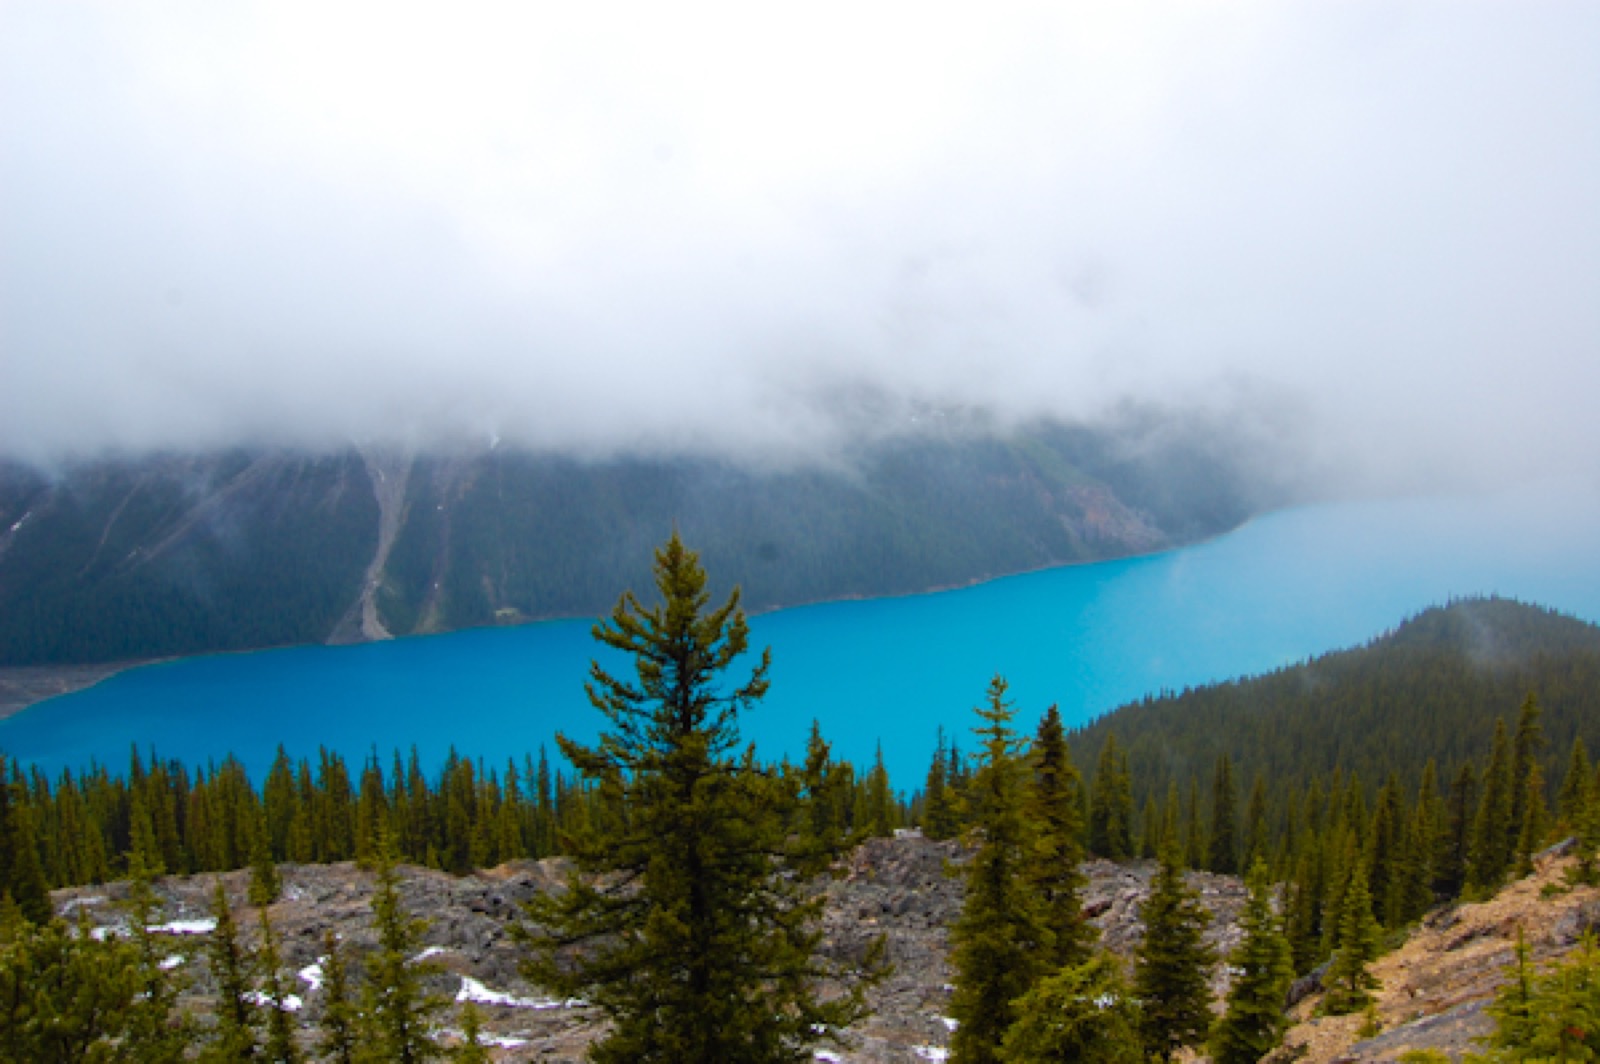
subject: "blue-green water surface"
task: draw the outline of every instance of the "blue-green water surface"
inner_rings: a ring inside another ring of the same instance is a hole
[[[996,672],[1007,676],[1024,728],[1052,701],[1074,723],[1150,694],[1269,670],[1373,638],[1423,608],[1460,596],[1500,593],[1600,622],[1600,501],[1594,487],[1561,486],[1488,497],[1319,504],[1268,515],[1216,540],[1156,556],[1041,571],[945,592],[807,606],[752,618],[753,645],[773,648],[772,693],[742,724],[765,756],[801,752],[813,717],[844,756],[869,761],[880,742],[897,787],[918,786],[940,724],[970,747],[971,710]],[[347,647],[307,647],[188,659],[126,671],[91,689],[39,704],[0,723],[0,748],[51,773],[96,761],[121,770],[133,744],[196,764],[235,752],[259,779],[280,743],[298,758],[326,745],[358,763],[370,752],[417,747],[425,765],[437,766],[449,748],[499,764],[549,742],[555,730],[590,739],[599,722],[582,689],[595,648],[588,621],[562,621]]]

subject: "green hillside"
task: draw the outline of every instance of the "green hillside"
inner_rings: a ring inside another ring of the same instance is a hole
[[[1524,697],[1533,691],[1542,707],[1547,781],[1560,781],[1573,736],[1581,734],[1589,748],[1600,747],[1600,627],[1548,610],[1503,598],[1467,599],[1425,611],[1363,647],[1333,653],[1266,675],[1152,698],[1117,709],[1080,729],[1071,737],[1079,765],[1094,765],[1107,735],[1114,731],[1118,747],[1127,751],[1136,794],[1165,795],[1168,780],[1207,779],[1220,755],[1228,754],[1244,786],[1260,774],[1277,786],[1301,785],[1338,767],[1374,787],[1394,771],[1407,788],[1415,789],[1427,760],[1435,759],[1445,780],[1466,759],[1482,760],[1497,716],[1513,720]]]

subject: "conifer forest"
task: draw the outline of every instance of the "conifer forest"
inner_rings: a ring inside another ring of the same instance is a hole
[[[1283,1033],[1288,982],[1319,968],[1329,1013],[1359,1013],[1373,1000],[1369,964],[1436,905],[1491,895],[1556,840],[1572,837],[1579,879],[1600,878],[1600,777],[1591,758],[1600,658],[1592,628],[1500,599],[1466,601],[1426,613],[1372,644],[1265,677],[1146,701],[1069,732],[1052,705],[1025,731],[1002,675],[983,693],[970,737],[938,732],[925,777],[908,788],[883,767],[839,761],[814,725],[803,762],[768,762],[738,740],[739,715],[759,710],[769,658],[751,651],[737,594],[714,606],[697,556],[674,538],[656,554],[656,602],[625,595],[595,637],[632,657],[635,676],[592,670],[588,694],[608,727],[593,747],[571,742],[494,764],[455,757],[432,769],[402,750],[352,766],[332,751],[298,762],[281,751],[263,780],[251,779],[237,760],[192,767],[132,751],[125,772],[98,766],[52,778],[8,760],[0,793],[0,1060],[483,1060],[489,1050],[473,1032],[443,1043],[414,958],[424,917],[404,911],[393,886],[397,862],[462,874],[526,858],[570,857],[568,888],[531,904],[520,929],[530,979],[603,1010],[611,1032],[591,1047],[594,1060],[805,1060],[846,1040],[886,962],[878,955],[849,973],[829,972],[817,953],[817,901],[801,887],[863,839],[907,829],[965,845],[963,910],[951,929],[953,1061],[1166,1060],[1191,1050],[1228,1063],[1259,1060]],[[330,940],[326,997],[312,1029],[291,1024],[269,909],[281,889],[277,865],[347,862],[378,870],[373,910],[381,948],[361,958]],[[247,942],[220,886],[203,952],[221,990],[208,1016],[179,1007],[182,973],[166,965],[149,898],[154,879],[250,869],[250,902],[262,915]],[[1083,911],[1081,862],[1090,857],[1158,862],[1136,955],[1122,960],[1104,951]],[[97,936],[51,909],[51,889],[115,880],[133,882],[127,934]],[[1184,869],[1248,877],[1239,947],[1220,958],[1201,939],[1207,920]],[[1469,663],[1452,635],[1467,615],[1495,620],[1505,656],[1486,668]],[[1503,1054],[1536,1043],[1527,1003],[1503,1005]],[[1529,973],[1523,997],[1580,993],[1554,975]],[[1225,1000],[1213,1001],[1209,979],[1219,963],[1233,972]],[[817,996],[824,974],[854,987],[842,997]]]

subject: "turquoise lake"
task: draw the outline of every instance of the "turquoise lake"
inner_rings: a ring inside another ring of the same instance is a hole
[[[940,724],[969,749],[972,711],[996,672],[1007,677],[1025,729],[1053,702],[1069,722],[1081,722],[1145,695],[1266,671],[1371,639],[1427,606],[1468,595],[1507,595],[1600,622],[1600,487],[1566,484],[1490,496],[1320,504],[1270,514],[1218,539],[1156,556],[1028,573],[954,591],[798,607],[752,618],[753,645],[773,648],[772,694],[742,725],[766,758],[801,751],[813,717],[842,755],[868,762],[880,742],[897,788],[919,787]],[[431,771],[450,749],[500,765],[548,742],[558,729],[577,738],[593,737],[600,719],[583,696],[583,682],[596,649],[588,621],[562,621],[337,648],[306,647],[189,659],[126,671],[91,689],[37,705],[0,723],[0,749],[53,773],[94,760],[122,772],[132,744],[195,764],[235,752],[259,779],[280,743],[298,758],[327,745],[358,764],[375,748],[384,758],[415,745]]]

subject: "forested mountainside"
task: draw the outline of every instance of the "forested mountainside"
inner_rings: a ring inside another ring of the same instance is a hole
[[[1262,676],[1151,697],[1107,714],[1072,734],[1073,749],[1080,764],[1095,765],[1109,734],[1127,756],[1135,792],[1162,798],[1169,782],[1208,777],[1220,756],[1227,754],[1242,786],[1261,775],[1276,786],[1299,786],[1337,767],[1375,789],[1392,772],[1413,790],[1430,758],[1445,780],[1467,759],[1481,759],[1496,719],[1512,714],[1531,691],[1543,709],[1545,779],[1561,780],[1573,738],[1580,735],[1591,750],[1600,744],[1600,627],[1546,609],[1500,598],[1472,598],[1429,609],[1360,648],[1337,652]]]
[[[1275,500],[1239,468],[1227,444],[1164,426],[1102,430],[1041,425],[1006,437],[945,433],[893,439],[863,447],[847,465],[766,472],[713,460],[631,458],[594,462],[494,447],[474,453],[415,454],[354,448],[331,454],[247,450],[86,462],[47,474],[15,465],[0,466],[0,665],[84,663],[322,641],[350,641],[550,617],[598,614],[612,606],[618,588],[648,586],[650,548],[674,527],[697,546],[722,590],[737,582],[754,610],[834,598],[920,591],[1053,564],[1118,557],[1174,546],[1226,530]]]

